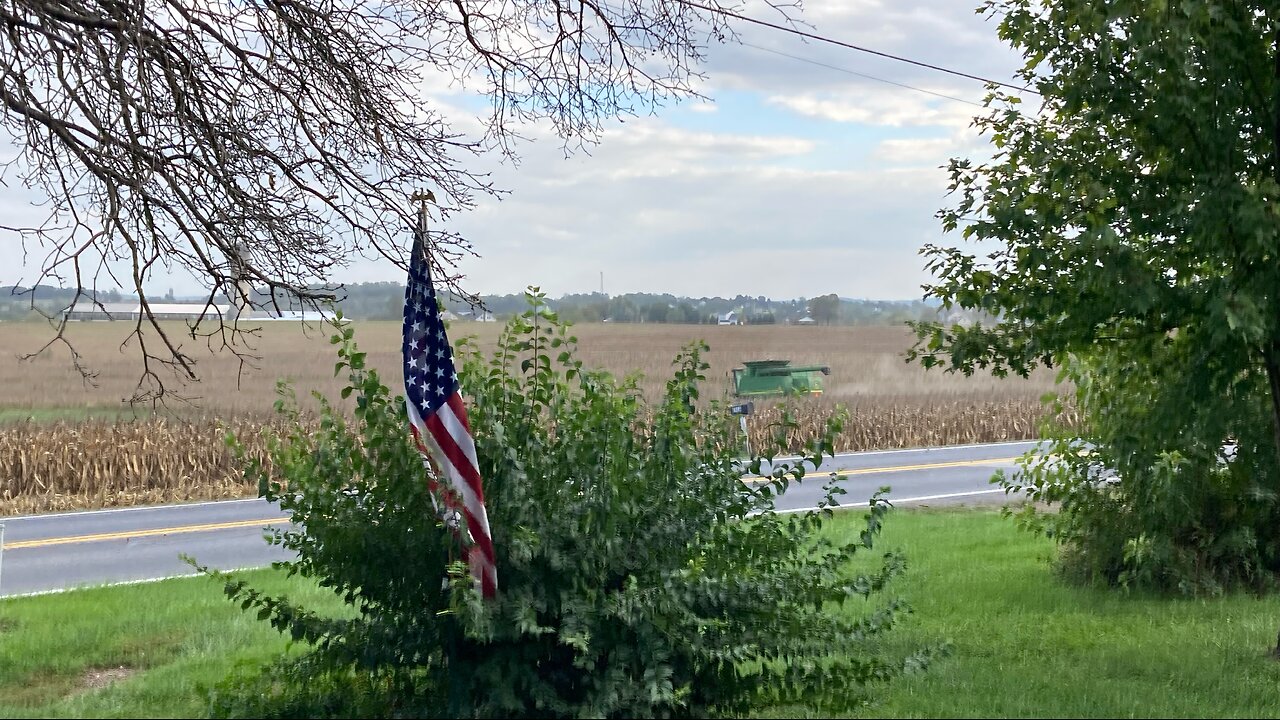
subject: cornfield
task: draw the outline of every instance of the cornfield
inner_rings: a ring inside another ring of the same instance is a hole
[[[847,409],[849,417],[835,444],[841,451],[857,451],[1016,441],[1038,437],[1039,426],[1047,411],[1039,401],[1023,400],[949,402],[926,405],[856,406]],[[817,437],[836,408],[827,402],[802,402],[790,407],[798,426],[787,435],[786,444],[789,451],[799,451],[807,439]],[[770,446],[780,426],[783,406],[775,403],[749,419],[748,436],[752,448],[757,449]],[[1073,426],[1078,420],[1069,408],[1058,420]]]
[[[0,425],[0,476],[6,480],[0,488],[0,515],[45,512],[93,507],[105,507],[242,497],[256,493],[256,485],[245,480],[230,448],[224,442],[226,429],[235,432],[250,453],[266,461],[266,437],[277,429],[266,423],[240,420],[226,424],[189,422],[166,419],[152,419],[126,422],[43,423],[25,422]]]
[[[224,439],[228,430],[235,434],[250,455],[262,460],[268,472],[267,438],[283,429],[271,421],[240,419],[225,423],[154,418],[145,420],[38,423],[26,422],[0,425],[0,476],[7,480],[0,488],[0,516],[66,510],[247,497],[257,492],[256,484],[247,480]],[[836,445],[849,451],[1006,441],[1033,437],[1044,410],[1040,403],[1008,400],[975,404],[955,402],[928,406],[857,407],[849,409],[849,419]],[[791,408],[798,424],[785,438],[789,449],[798,452],[805,440],[817,436],[835,407],[827,402],[803,402]],[[753,449],[769,447],[778,430],[783,406],[771,405],[749,418],[748,437]]]
[[[118,410],[137,380],[138,360],[120,350],[119,338],[129,329],[122,323],[82,323],[68,333],[83,354],[81,360],[99,373],[97,387],[84,384],[67,359],[56,352],[29,363],[0,359],[0,487],[0,515],[237,497],[255,494],[223,439],[228,429],[236,434],[250,453],[265,460],[266,439],[279,429],[269,414],[276,377],[289,378],[302,398],[313,389],[335,398],[340,384],[333,377],[333,363],[323,328],[306,334],[290,323],[263,328],[254,350],[262,359],[257,368],[243,368],[234,358],[215,354],[199,357],[200,384],[191,387],[200,415],[184,417],[175,413],[130,419],[85,419]],[[800,426],[785,440],[792,450],[817,433],[838,404],[847,407],[850,417],[836,445],[846,451],[1005,441],[1034,438],[1045,410],[1038,397],[1056,389],[1050,372],[1040,372],[1027,379],[968,378],[928,372],[902,362],[901,354],[911,339],[904,328],[725,327],[593,324],[575,328],[583,363],[622,375],[638,370],[645,376],[640,387],[652,401],[660,393],[679,347],[699,337],[710,343],[707,397],[726,396],[729,370],[745,360],[783,356],[798,364],[828,364],[831,369],[824,395],[790,402]],[[394,387],[400,382],[398,323],[361,323],[356,336],[386,383]],[[748,421],[748,435],[752,448],[767,448],[782,410],[776,401],[756,401],[757,411]],[[47,339],[47,326],[6,322],[4,330],[11,347],[22,351]],[[495,343],[497,327],[472,324],[454,328],[456,338],[475,332],[481,348]],[[6,417],[63,418],[52,422],[1,422]]]

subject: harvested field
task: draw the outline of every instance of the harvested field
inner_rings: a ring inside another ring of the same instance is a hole
[[[796,364],[823,364],[832,367],[824,399],[853,406],[926,406],[1015,400],[1033,401],[1054,388],[1052,372],[1040,371],[1027,380],[950,375],[905,364],[901,356],[912,338],[906,327],[842,327],[589,324],[575,327],[581,357],[588,367],[604,368],[618,375],[639,370],[647,379],[642,385],[650,395],[660,392],[675,355],[685,343],[701,338],[710,345],[710,394],[728,391],[728,371],[748,359],[789,358]],[[141,370],[136,344],[121,345],[131,327],[128,323],[87,322],[70,324],[68,334],[85,366],[97,373],[95,388],[83,382],[64,347],[56,346],[34,360],[19,362],[14,355],[38,349],[52,334],[48,327],[38,323],[0,323],[6,353],[0,359],[0,407],[37,410],[53,408],[118,409],[133,392]],[[277,378],[293,379],[302,395],[313,388],[332,394],[341,386],[334,378],[328,326],[265,322],[243,350],[257,357],[244,365],[230,353],[211,353],[205,340],[184,338],[184,349],[195,358],[201,381],[186,388],[196,406],[171,405],[173,411],[223,417],[270,412]],[[357,322],[357,339],[372,365],[393,385],[400,382],[400,324],[391,322]],[[450,329],[453,339],[472,335],[482,347],[492,347],[501,328],[496,323],[457,323]],[[180,338],[185,326],[174,322],[170,327],[173,336]]]
[[[196,358],[201,381],[182,390],[191,403],[173,403],[156,413],[145,407],[136,413],[121,401],[132,395],[142,368],[135,343],[123,342],[132,328],[128,323],[75,323],[67,332],[84,365],[96,372],[95,385],[86,383],[72,365],[69,352],[59,345],[32,361],[17,361],[15,354],[37,349],[49,339],[51,329],[38,323],[2,323],[6,355],[0,358],[0,420],[0,464],[0,514],[242,496],[253,493],[223,444],[220,423],[233,427],[242,437],[257,438],[269,430],[277,378],[293,381],[301,399],[314,389],[336,398],[341,383],[332,377],[334,360],[326,326],[304,327],[296,323],[265,323],[245,348],[257,358],[245,364],[228,352],[212,353],[203,339],[184,338],[184,349]],[[1035,437],[1043,408],[1038,398],[1054,388],[1052,373],[1043,370],[1028,379],[967,378],[922,370],[901,360],[912,337],[906,328],[593,324],[574,327],[586,366],[604,368],[616,374],[643,373],[642,389],[653,400],[661,391],[675,355],[685,343],[703,338],[710,346],[707,396],[717,397],[729,392],[728,370],[752,359],[789,358],[796,364],[830,365],[825,394],[793,403],[804,431],[816,430],[838,403],[850,409],[850,420],[838,443],[845,451],[1011,440]],[[357,322],[357,339],[369,362],[393,388],[400,384],[399,322]],[[471,335],[481,347],[493,347],[500,329],[498,324],[458,323],[450,331],[454,339]],[[773,401],[757,401],[758,413],[751,420],[752,444],[758,448],[779,412]],[[171,333],[181,337],[185,326],[175,322]]]

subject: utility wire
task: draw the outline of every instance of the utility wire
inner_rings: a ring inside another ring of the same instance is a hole
[[[1015,85],[895,55],[871,49],[790,27],[756,19],[722,8],[705,5],[689,0],[672,0],[676,3],[708,12],[734,18],[741,21],[785,32],[818,41],[945,73],[1036,95],[1041,94],[1029,87]]]
[[[746,47],[837,71],[875,81],[958,102],[964,103],[981,108],[985,107],[983,104],[965,99],[874,76],[799,56],[741,41],[740,44]]]

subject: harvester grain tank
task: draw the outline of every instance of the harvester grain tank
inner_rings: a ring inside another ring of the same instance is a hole
[[[741,397],[778,395],[812,395],[821,394],[823,390],[822,375],[830,375],[830,366],[812,365],[792,366],[789,360],[761,360],[742,363],[745,367],[732,369],[732,376],[734,395]]]

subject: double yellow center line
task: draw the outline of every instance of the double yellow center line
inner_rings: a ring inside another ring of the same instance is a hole
[[[263,526],[273,523],[286,523],[291,520],[288,516],[138,530],[80,535],[11,542],[4,545],[4,550],[10,550],[139,538]],[[927,463],[910,465],[848,469],[833,471],[841,477],[935,469],[1014,463],[1018,457],[997,458]],[[758,485],[770,482],[770,478],[756,477],[744,479],[746,483]],[[805,473],[804,478],[827,477],[832,473],[826,472]]]
[[[158,536],[247,527],[263,526],[275,522],[288,522],[290,517],[280,517],[182,526],[162,528],[59,537],[5,543],[4,550],[11,550],[61,545]]]

